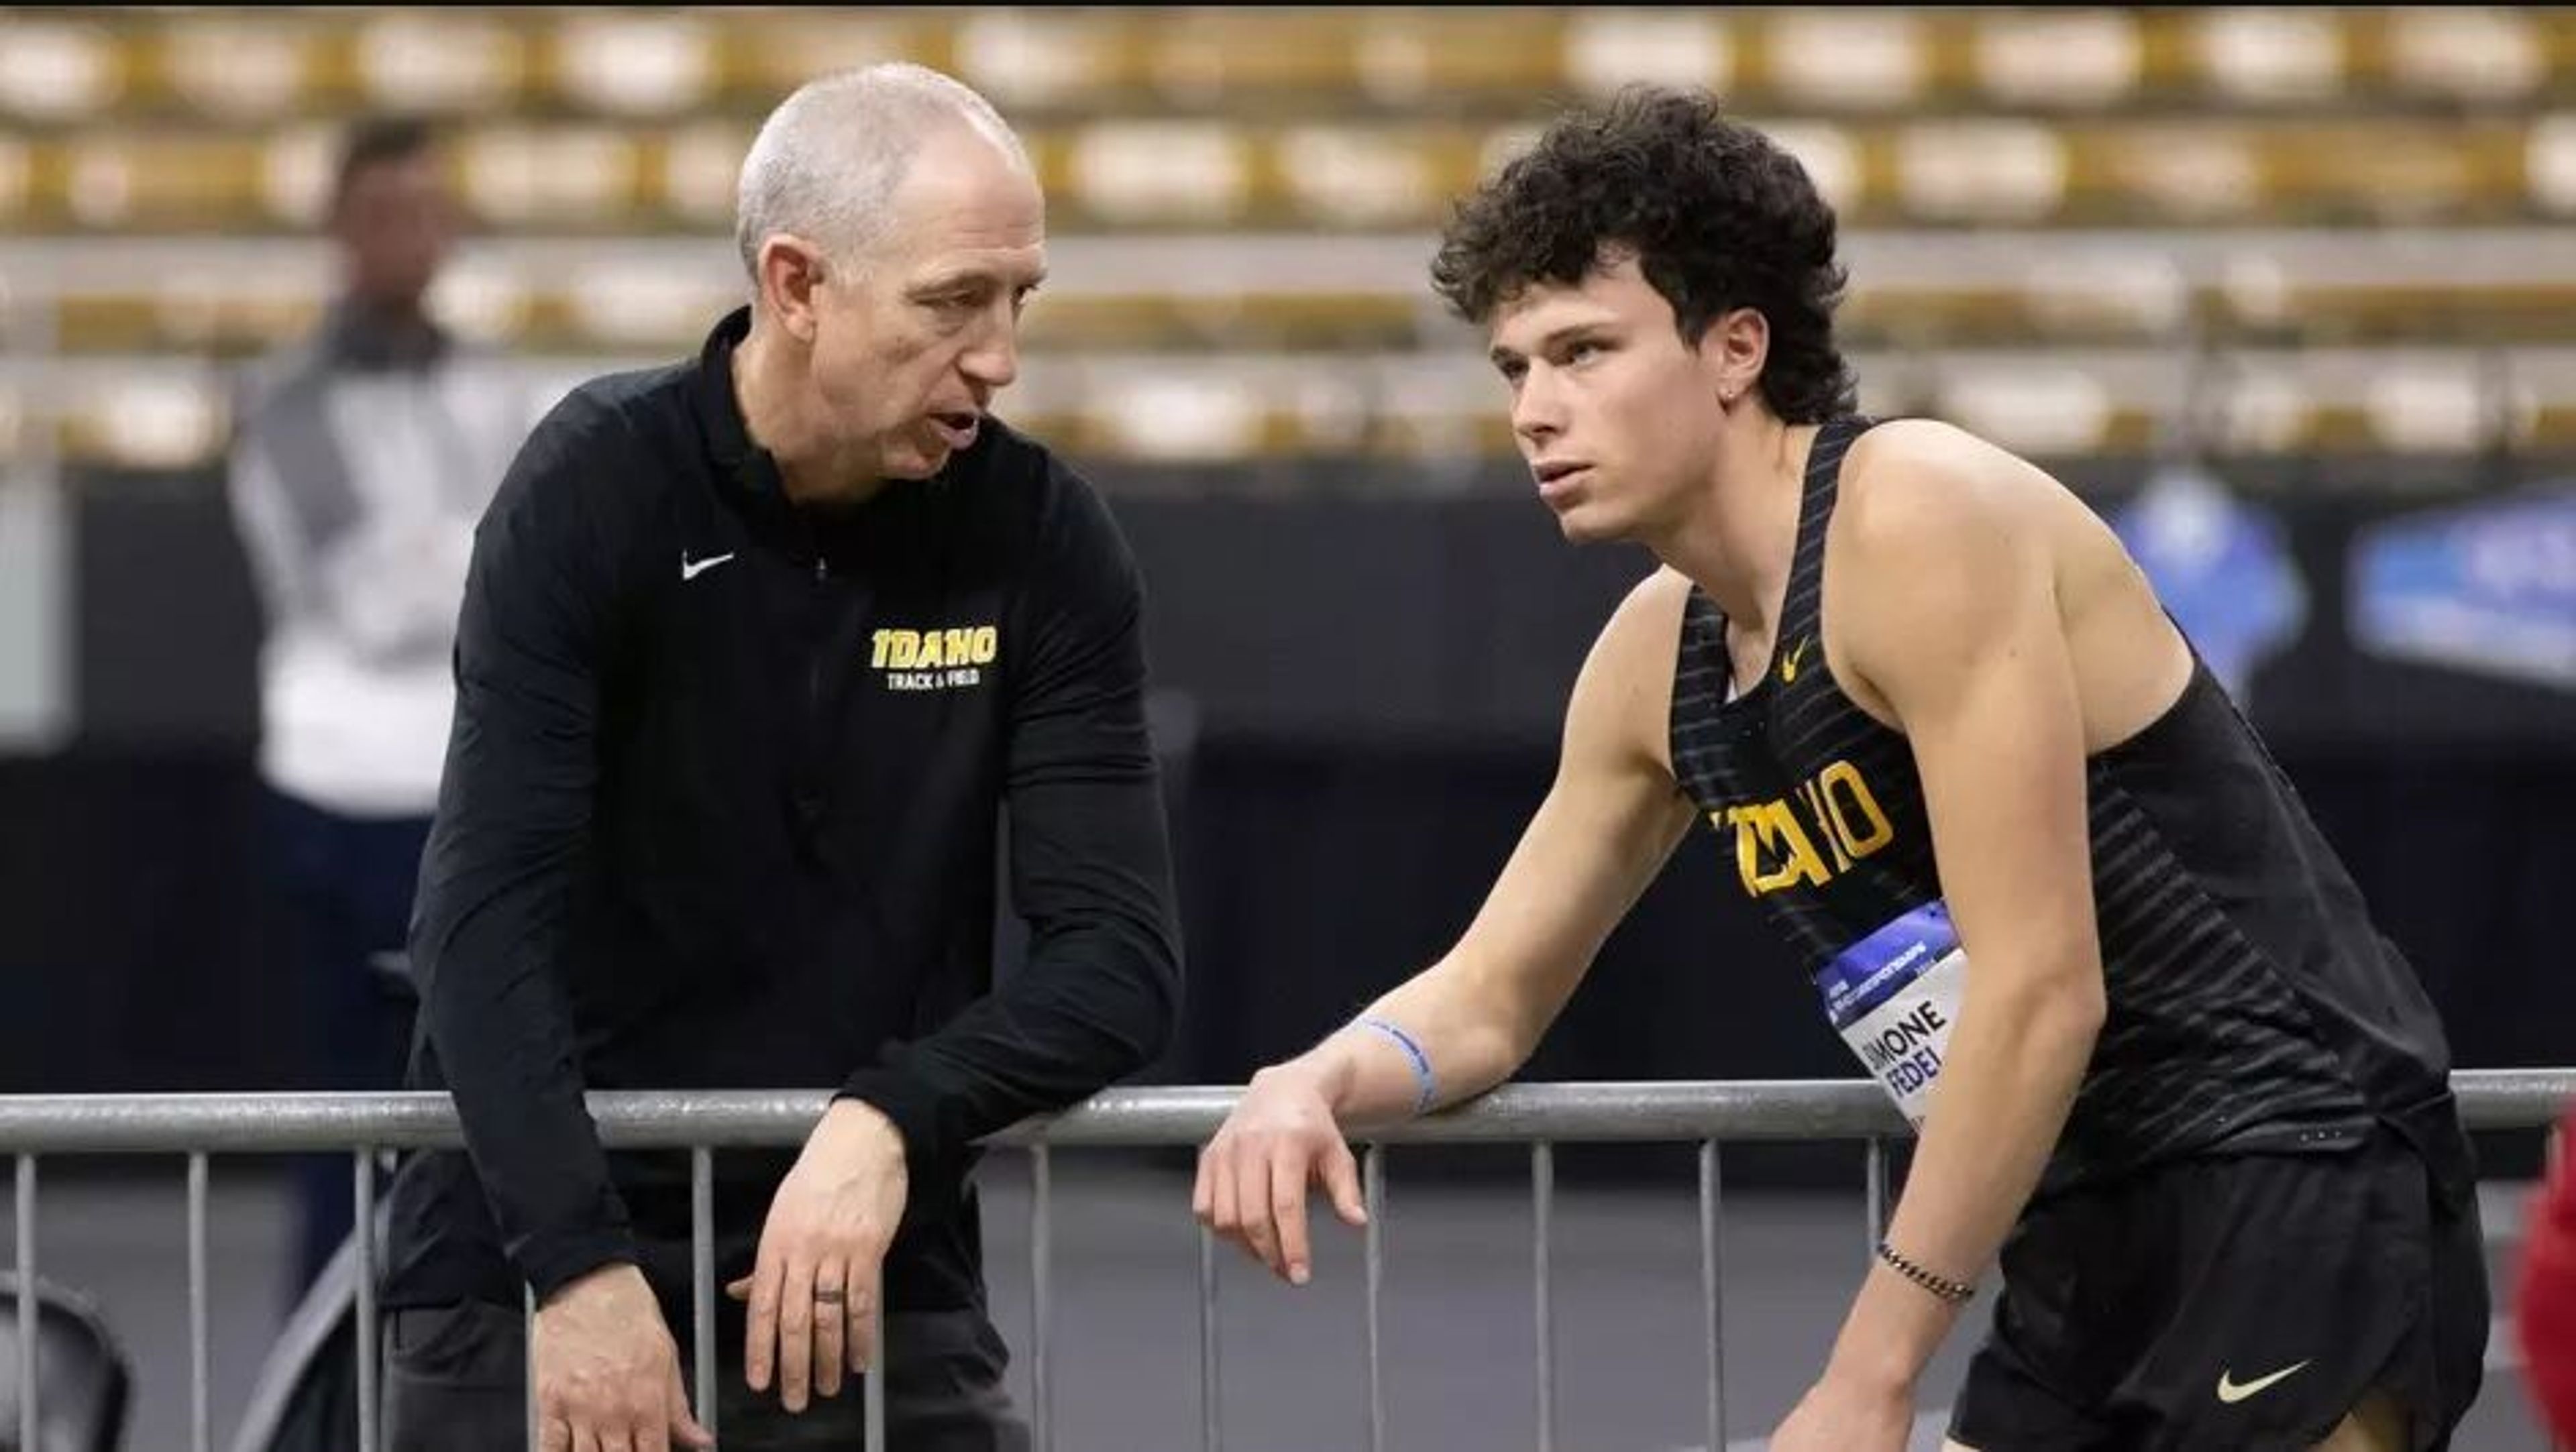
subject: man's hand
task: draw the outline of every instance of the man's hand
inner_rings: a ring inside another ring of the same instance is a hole
[[[691,1416],[676,1350],[653,1294],[637,1267],[622,1263],[603,1267],[564,1286],[539,1307],[535,1319],[534,1360],[543,1452],[581,1452],[608,1447],[664,1452],[673,1446],[710,1449],[715,1439]]]
[[[845,1368],[863,1372],[875,1361],[874,1319],[880,1300],[882,1260],[902,1217],[909,1186],[901,1136],[880,1111],[860,1101],[842,1098],[829,1107],[772,1201],[752,1274],[729,1285],[728,1295],[749,1302],[745,1354],[746,1382],[754,1392],[766,1392],[775,1366],[785,1408],[792,1413],[805,1409],[809,1385],[822,1396],[837,1396]]]
[[[1306,1218],[1306,1195],[1310,1177],[1323,1180],[1340,1219],[1357,1228],[1366,1222],[1357,1166],[1323,1094],[1309,1077],[1273,1069],[1256,1074],[1241,1100],[1202,1153],[1192,1202],[1195,1217],[1225,1238],[1237,1243],[1287,1281],[1301,1286],[1309,1278],[1311,1266]]]
[[[1768,1444],[1769,1452],[1905,1452],[1911,1429],[1912,1412],[1910,1395],[1900,1388],[1867,1386],[1855,1380],[1841,1380],[1830,1374],[1813,1386],[1774,1433]]]

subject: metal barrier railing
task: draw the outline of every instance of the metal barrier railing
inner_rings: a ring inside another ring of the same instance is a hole
[[[1369,1133],[1363,1154],[1368,1441],[1370,1452],[1386,1446],[1379,1345],[1385,1145],[1522,1142],[1531,1152],[1538,1449],[1555,1448],[1550,1247],[1556,1143],[1696,1143],[1709,1448],[1727,1445],[1718,1147],[1729,1140],[1858,1140],[1867,1142],[1866,1240],[1874,1245],[1886,1218],[1891,1143],[1910,1131],[1871,1081],[1512,1084],[1450,1111]],[[15,1156],[21,1446],[38,1446],[35,1273],[38,1164],[44,1155],[169,1154],[186,1157],[193,1449],[208,1449],[206,1201],[210,1155],[344,1150],[352,1154],[357,1226],[372,1232],[377,1154],[386,1150],[459,1147],[461,1128],[444,1093],[0,1096],[0,1153]],[[711,1155],[718,1149],[796,1147],[829,1103],[826,1091],[627,1091],[590,1094],[589,1106],[606,1148],[692,1150],[693,1343],[699,1419],[716,1432]],[[1049,1295],[1052,1267],[1050,1152],[1054,1149],[1196,1145],[1214,1133],[1241,1091],[1228,1086],[1111,1090],[1061,1115],[1031,1120],[986,1141],[1025,1150],[1031,1156],[1031,1420],[1037,1452],[1049,1447]],[[2543,1129],[2576,1100],[2576,1068],[2464,1071],[2453,1077],[2465,1121],[2472,1130]],[[376,1262],[372,1233],[360,1233],[356,1345],[361,1452],[377,1452],[378,1428]],[[1203,1449],[1221,1447],[1215,1238],[1202,1230],[1199,1261]],[[867,1452],[886,1448],[882,1377],[862,1378]],[[534,1385],[528,1410],[534,1448]]]

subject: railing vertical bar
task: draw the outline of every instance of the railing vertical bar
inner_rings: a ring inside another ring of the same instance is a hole
[[[1031,1203],[1032,1311],[1032,1413],[1034,1452],[1050,1452],[1052,1444],[1050,1341],[1052,1282],[1051,1218],[1052,1214],[1051,1161],[1049,1147],[1042,1143],[1031,1147],[1032,1198]]]
[[[208,1308],[208,1226],[209,1162],[205,1152],[191,1152],[187,1157],[187,1234],[191,1400],[191,1452],[209,1452],[211,1434]]]
[[[1364,1151],[1362,1170],[1365,1222],[1364,1231],[1367,1448],[1372,1452],[1385,1452],[1385,1419],[1381,1365],[1381,1298],[1383,1279],[1384,1146],[1372,1143]]]
[[[712,1149],[696,1145],[691,1152],[692,1310],[695,1418],[710,1433],[719,1433],[712,1180]]]
[[[1554,1145],[1545,1139],[1533,1143],[1531,1157],[1537,1418],[1536,1435],[1539,1452],[1553,1452],[1555,1437],[1555,1381],[1551,1257],[1555,1189]]]
[[[538,1452],[541,1446],[541,1425],[536,1370],[536,1300],[533,1284],[524,1287],[523,1327],[525,1360],[525,1415],[527,1452]]]
[[[1220,1343],[1217,1300],[1218,1289],[1216,1239],[1213,1231],[1201,1225],[1198,1235],[1198,1264],[1200,1300],[1202,1435],[1202,1452],[1220,1452],[1222,1439]]]
[[[1713,1451],[1727,1446],[1723,1313],[1722,1215],[1719,1146],[1715,1139],[1700,1142],[1698,1157],[1699,1183],[1699,1227],[1706,1341],[1707,1411],[1708,1447]]]
[[[1874,1257],[1878,1246],[1885,1236],[1888,1216],[1890,1157],[1888,1141],[1874,1137],[1867,1142],[1866,1221],[1869,1254]]]
[[[38,1321],[36,1239],[37,1185],[37,1155],[17,1155],[15,1188],[17,1297],[20,1447],[31,1449],[39,1447],[39,1380],[37,1374]]]
[[[357,1324],[356,1329],[358,1442],[359,1452],[376,1452],[380,1427],[378,1400],[378,1353],[379,1339],[375,1221],[376,1194],[374,1153],[363,1144],[352,1153],[353,1208],[353,1237],[357,1252]]]
[[[890,1364],[882,1293],[869,1308],[871,1343],[874,1349],[868,1372],[864,1374],[862,1386],[864,1452],[887,1452],[887,1368]]]

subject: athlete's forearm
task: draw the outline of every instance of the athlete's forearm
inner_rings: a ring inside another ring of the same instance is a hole
[[[1505,994],[1480,988],[1454,960],[1446,960],[1394,989],[1306,1053],[1267,1072],[1312,1076],[1338,1121],[1347,1127],[1393,1122],[1475,1096],[1507,1079],[1527,1057],[1536,1040]]]
[[[2032,979],[1996,973],[1980,986],[1973,971],[1904,1194],[1887,1228],[1887,1244],[1916,1265],[1946,1279],[1973,1283],[1992,1262],[2035,1187],[2060,1134],[2092,1052],[2104,1011],[2098,971],[2090,979],[2069,975]],[[1942,1341],[1959,1311],[1879,1260],[1875,1262],[1833,1352],[1832,1373],[1909,1388]]]

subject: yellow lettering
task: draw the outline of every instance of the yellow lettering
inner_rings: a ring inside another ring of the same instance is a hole
[[[1759,896],[1756,881],[1759,874],[1759,855],[1753,819],[1757,814],[1755,809],[1743,807],[1728,807],[1721,818],[1712,813],[1713,822],[1722,821],[1723,827],[1734,833],[1737,863],[1744,888],[1748,896]]]
[[[921,648],[917,663],[918,667],[925,669],[945,664],[947,659],[944,649],[944,638],[940,631],[923,632],[921,639]]]
[[[890,631],[891,643],[890,665],[896,669],[912,669],[916,663],[920,646],[920,637],[917,632],[906,630]]]
[[[1783,865],[1757,880],[1757,888],[1764,893],[1803,884],[1822,886],[1830,879],[1831,874],[1785,801],[1773,801],[1762,806],[1764,847],[1772,847],[1776,836],[1784,853]]]
[[[971,662],[972,640],[972,630],[952,627],[944,632],[944,648],[947,660],[952,664],[966,664]]]
[[[975,665],[990,664],[996,659],[998,651],[998,636],[996,627],[990,625],[976,628],[972,633],[969,658]]]
[[[871,668],[883,670],[888,667],[892,632],[880,629],[872,634],[872,645]]]
[[[1817,826],[1827,848],[1834,856],[1834,870],[1838,873],[1849,868],[1854,860],[1845,849],[1844,836],[1837,823],[1832,820],[1824,802],[1819,780],[1810,780],[1798,786],[1798,795],[1807,808],[1807,820]]]
[[[1828,812],[1834,834],[1851,860],[1858,860],[1876,852],[1893,840],[1893,828],[1858,771],[1847,761],[1836,761],[1821,771],[1815,780]],[[1856,832],[1845,806],[1857,816],[1867,831]]]
[[[1832,876],[1784,800],[1728,809],[1727,820],[1735,828],[1738,864],[1747,892],[1756,897],[1802,883],[1821,886]],[[1766,870],[1765,861],[1777,854],[1778,865]]]

